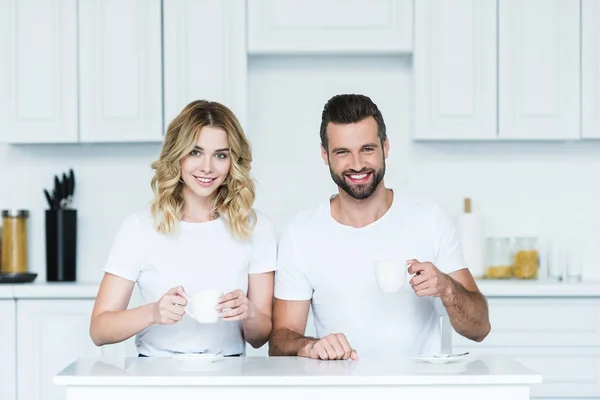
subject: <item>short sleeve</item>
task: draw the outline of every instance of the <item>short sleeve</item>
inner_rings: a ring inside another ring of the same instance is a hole
[[[313,289],[299,264],[298,253],[295,241],[290,226],[283,233],[278,245],[277,264],[277,271],[275,277],[275,286],[274,293],[276,298],[284,300],[310,300],[312,297]]]
[[[276,270],[277,264],[276,265],[277,243],[273,222],[264,214],[257,212],[257,221],[252,236],[252,251],[251,262],[248,271],[249,274],[256,274],[268,272]]]
[[[446,212],[436,203],[433,214],[434,234],[437,250],[434,265],[442,272],[447,274],[467,267],[464,260],[459,236],[455,227],[452,221]]]
[[[141,232],[139,219],[136,214],[132,214],[123,221],[115,239],[106,264],[103,271],[136,282],[140,274],[142,261],[140,255],[142,254],[141,243]]]

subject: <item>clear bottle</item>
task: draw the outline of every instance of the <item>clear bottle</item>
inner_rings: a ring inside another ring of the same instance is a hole
[[[16,210],[16,211],[2,210],[2,245],[0,271],[3,273],[28,273],[27,240],[27,219],[30,213],[26,210]]]
[[[486,242],[486,268],[485,277],[489,279],[509,279],[512,275],[513,263],[510,239],[502,237],[494,238],[496,237],[489,237]]]
[[[515,244],[514,265],[513,274],[516,278],[525,279],[537,279],[539,267],[539,260],[538,241],[536,237],[517,237],[515,240]]]

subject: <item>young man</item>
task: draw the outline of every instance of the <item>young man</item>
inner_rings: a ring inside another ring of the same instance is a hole
[[[459,334],[476,341],[482,341],[490,331],[487,304],[469,271],[465,268],[458,237],[451,221],[441,207],[430,201],[408,197],[385,187],[383,179],[389,147],[384,120],[376,105],[365,95],[338,95],[330,99],[324,107],[320,131],[323,160],[328,166],[339,193],[312,210],[301,213],[286,226],[279,244],[273,316],[273,333],[270,339],[269,355],[303,356],[318,359],[357,359],[359,354],[395,354],[402,355],[429,354],[439,352],[441,341],[437,316],[434,307],[434,297],[439,297],[447,310],[452,325]],[[411,283],[395,293],[382,293],[377,286],[374,270],[375,260],[399,260],[407,263]],[[318,339],[304,336],[311,303]]]

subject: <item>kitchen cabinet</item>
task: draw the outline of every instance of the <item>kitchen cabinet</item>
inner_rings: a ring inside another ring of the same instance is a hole
[[[162,107],[162,77],[161,0],[79,0],[78,19],[80,94],[80,141],[85,142],[120,142],[161,141],[163,136]]]
[[[17,301],[17,351],[18,355],[17,370],[17,392],[19,400],[61,400],[65,398],[64,387],[55,386],[52,380],[55,374],[79,357],[122,356],[132,356],[130,341],[114,346],[96,347],[91,340],[89,333],[89,323],[94,303],[93,299],[25,299]]]
[[[341,6],[338,0],[252,0],[247,2],[248,8],[248,54],[317,54],[321,53],[334,54],[393,54],[408,53],[412,51],[412,30],[413,0],[345,0]]]
[[[581,6],[582,30],[582,82],[585,82],[582,86],[582,138],[600,138],[600,2],[597,0],[582,0]]]
[[[16,400],[16,350],[15,346],[16,340],[16,331],[15,302],[11,299],[0,299],[0,366],[0,399],[7,400]]]
[[[504,298],[488,298],[488,302],[492,329],[488,337],[481,343],[472,342],[455,333],[453,339],[453,352],[469,351],[474,356],[486,354],[503,355],[509,356],[543,375],[543,383],[532,388],[532,398],[557,398],[600,397],[600,297],[591,298],[581,297],[570,297],[558,298],[550,297],[530,298],[526,297]]]
[[[230,108],[235,113],[244,128],[246,124],[246,91],[247,81],[246,24],[246,5],[244,1],[234,0],[171,0],[163,2],[164,30],[164,90],[165,130],[172,119],[191,101],[201,99],[220,102]]]
[[[444,1],[420,0],[415,3],[415,48],[413,57],[414,75],[414,131],[417,139],[494,139],[497,135],[497,53],[495,45],[497,31],[496,0],[480,0],[476,1],[460,0]]]
[[[76,142],[78,137],[77,46],[77,0],[20,1],[16,0],[0,0],[0,74],[0,140],[15,143],[55,143]]]
[[[499,68],[499,137],[511,139],[578,139],[580,135],[580,2],[576,0],[499,0],[498,6],[499,36],[498,40]]]
[[[576,0],[459,0],[437,1],[427,0],[415,2],[414,94],[414,139],[419,140],[572,140],[580,138],[581,113],[580,88],[580,11],[580,3]]]

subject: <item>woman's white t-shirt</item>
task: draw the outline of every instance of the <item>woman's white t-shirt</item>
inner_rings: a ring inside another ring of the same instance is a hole
[[[246,294],[248,287],[248,275],[268,272],[276,270],[276,239],[272,221],[265,215],[257,211],[257,221],[251,237],[243,241],[234,238],[228,230],[223,218],[219,218],[209,222],[197,223],[180,222],[176,233],[165,235],[155,230],[150,210],[129,215],[121,226],[106,264],[104,271],[138,283],[142,304],[157,302],[169,289],[181,285],[189,296],[200,290],[219,290],[226,293],[240,288]],[[245,347],[241,322],[220,321],[214,324],[200,324],[186,314],[180,322],[169,325],[152,325],[137,334],[135,342],[139,353],[148,356],[167,356],[179,352],[220,352],[225,355],[243,354]]]

